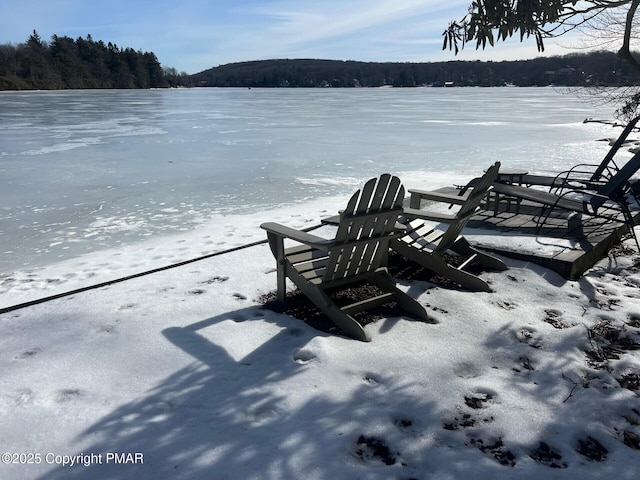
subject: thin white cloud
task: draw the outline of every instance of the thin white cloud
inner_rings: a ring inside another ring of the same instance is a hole
[[[414,22],[417,17],[442,14],[442,2],[419,0],[400,0],[392,2],[379,0],[363,2],[328,2],[308,4],[303,3],[307,8],[302,10],[299,2],[290,2],[285,5],[276,6],[276,10],[264,8],[254,11],[274,20],[269,30],[273,33],[285,36],[297,42],[314,41],[352,35],[378,26],[383,33],[385,27],[400,21]]]
[[[214,38],[220,47],[217,52],[218,63],[252,59],[313,57],[370,61],[406,61],[417,57],[428,58],[430,53],[441,46],[441,34],[448,22],[466,11],[466,0],[456,0],[444,5],[438,1],[401,0],[394,2],[377,0],[364,2],[327,1],[322,3],[290,1],[262,2],[258,5],[236,8],[247,20],[245,26],[241,23],[235,26],[236,34],[224,36],[218,31]],[[224,29],[225,35],[230,33],[228,29]]]

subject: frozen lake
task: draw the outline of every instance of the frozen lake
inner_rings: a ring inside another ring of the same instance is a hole
[[[208,227],[210,235],[230,235],[214,227],[223,221],[238,226],[232,233],[250,239],[264,234],[252,224],[242,231],[244,216],[289,206],[300,215],[306,204],[323,205],[330,213],[366,179],[387,172],[399,175],[407,187],[430,188],[471,179],[496,160],[506,167],[525,167],[532,172],[555,172],[579,162],[599,162],[608,146],[595,140],[617,136],[619,129],[596,123],[582,123],[586,117],[611,118],[611,107],[595,107],[551,88],[445,89],[426,88],[408,89],[382,88],[378,89],[206,89],[127,91],[0,92],[0,274],[31,269],[90,253]],[[263,221],[274,219],[265,214]]]

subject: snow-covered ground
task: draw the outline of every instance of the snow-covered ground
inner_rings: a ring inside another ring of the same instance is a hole
[[[421,323],[404,317],[384,319],[365,326],[373,342],[364,343],[319,331],[293,316],[263,308],[263,298],[275,290],[275,263],[259,224],[271,220],[304,229],[337,212],[364,177],[389,171],[401,177],[406,187],[428,189],[464,183],[500,158],[505,168],[526,168],[533,173],[552,173],[580,161],[599,162],[609,146],[594,139],[618,136],[619,128],[581,121],[587,108],[563,99],[551,89],[447,89],[356,89],[326,92],[197,89],[181,92],[62,92],[3,96],[22,106],[4,117],[3,162],[4,194],[0,286],[0,479],[418,479],[636,479],[640,473],[640,257],[629,239],[574,283],[540,267],[504,258],[510,270],[481,273],[492,284],[492,293],[471,293],[417,279],[399,279],[401,287],[425,305],[434,323]],[[568,242],[534,237],[493,238],[523,250],[549,249]],[[109,115],[101,124],[93,123],[97,101]],[[13,307],[52,296],[60,297],[17,309]],[[108,282],[155,270],[159,271],[116,283]],[[159,269],[201,257],[207,258],[165,270]]]
[[[261,297],[275,289],[274,259],[265,243],[120,283],[0,314],[0,454],[0,478],[185,479],[389,479],[636,478],[640,472],[640,349],[640,258],[628,240],[578,281],[570,282],[543,268],[508,259],[509,271],[482,273],[492,286],[493,293],[470,293],[419,280],[399,281],[401,287],[424,304],[435,323],[420,323],[404,317],[381,320],[366,326],[373,342],[364,343],[318,331],[298,319],[262,308]],[[34,271],[2,278],[0,297],[3,307],[193,257],[192,246],[207,236],[201,231],[116,250],[96,253]],[[299,228],[316,223],[323,210],[320,206],[309,214],[286,218],[286,210],[259,215],[262,221],[277,220]],[[231,247],[265,238],[258,228],[254,236],[229,237],[234,227],[221,224],[208,234]]]

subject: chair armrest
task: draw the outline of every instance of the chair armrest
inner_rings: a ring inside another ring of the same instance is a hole
[[[311,234],[273,222],[268,222],[260,225],[260,227],[267,231],[269,234],[284,238],[288,238],[321,250],[326,250],[334,244],[334,239],[330,240]]]
[[[458,194],[450,194],[442,192],[421,190],[415,189],[411,189],[407,192],[411,194],[410,205],[418,206],[418,201],[422,199],[440,202],[443,203],[462,205],[467,199],[468,195]]]
[[[455,215],[444,213],[436,212],[432,212],[424,210],[409,208],[405,208],[404,211],[403,216],[410,220],[411,219],[417,218],[425,220],[443,223],[452,224],[460,221],[462,219]]]
[[[587,180],[592,177],[594,172],[598,165],[592,164],[583,163],[574,165],[572,168],[561,172],[556,175],[554,183],[562,183],[573,180]]]
[[[321,220],[321,224],[326,225],[330,225],[335,226],[339,225],[341,219],[340,215],[332,215],[334,216],[323,218]]]
[[[560,175],[564,174],[571,175],[572,173],[591,174],[591,176],[599,165],[597,164],[582,163],[574,165],[572,168],[561,173]],[[584,170],[584,168],[589,168],[589,170]]]

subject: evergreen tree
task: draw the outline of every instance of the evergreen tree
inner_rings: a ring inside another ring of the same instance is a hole
[[[122,50],[110,42],[106,45],[101,41],[95,42],[89,33],[85,38],[79,37],[75,40],[69,37],[53,35],[49,44],[43,42],[39,34],[34,30],[25,43],[16,46],[8,45],[0,45],[0,89],[67,89],[90,88],[152,88],[167,87],[169,83],[155,54],[149,52],[135,51],[130,48]],[[184,74],[174,78],[174,87],[188,80],[188,75]]]

